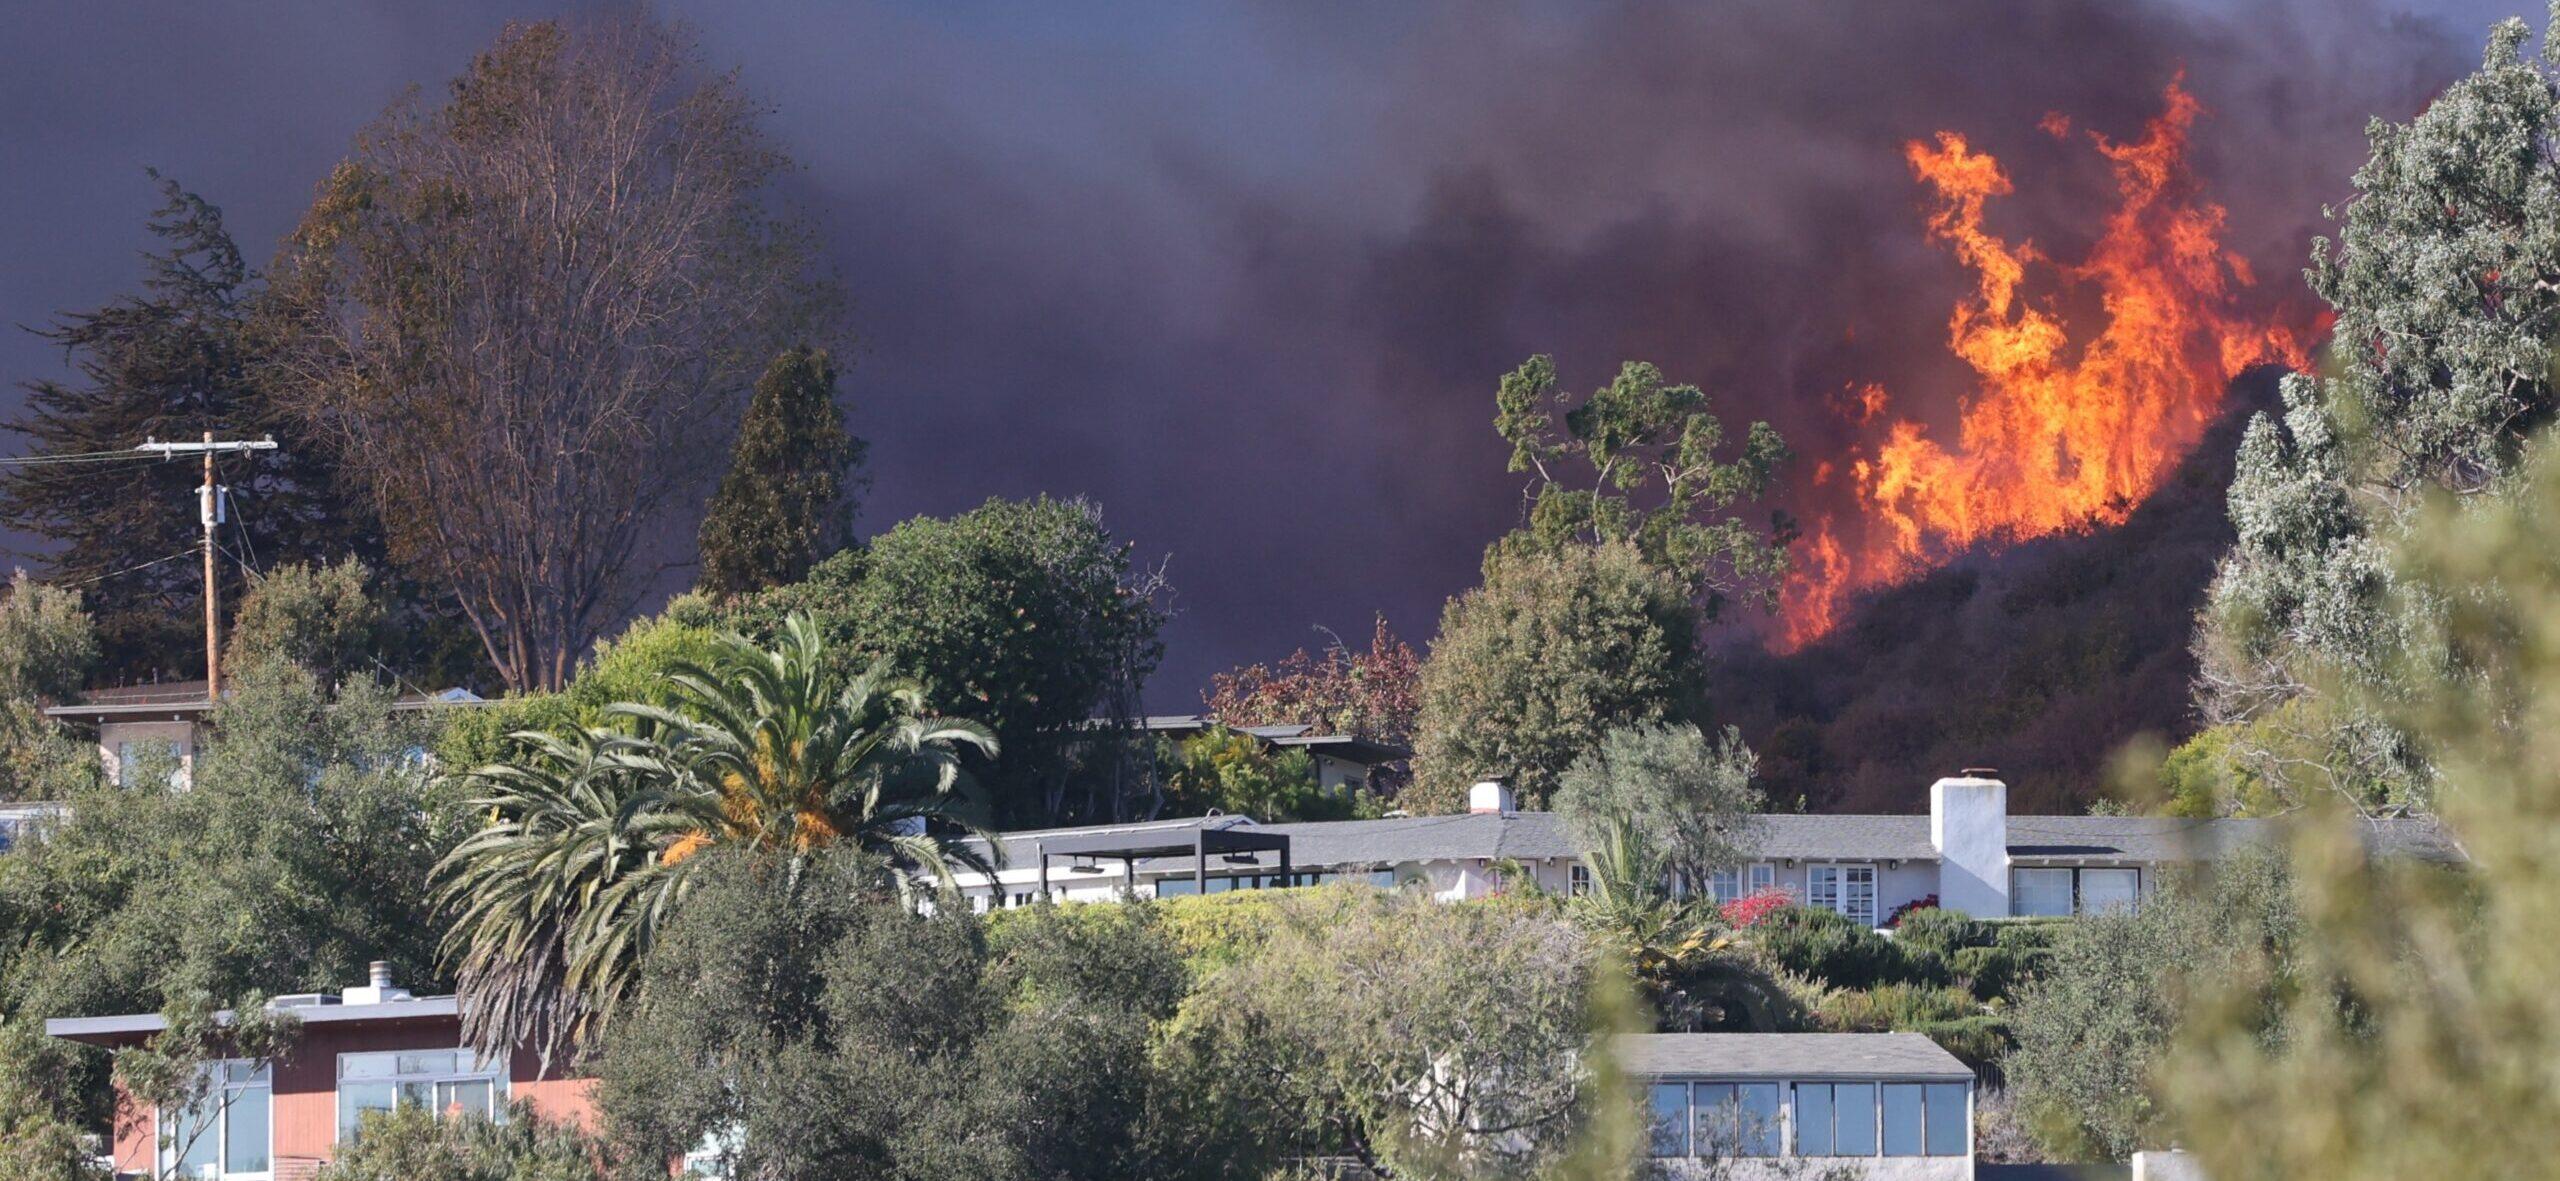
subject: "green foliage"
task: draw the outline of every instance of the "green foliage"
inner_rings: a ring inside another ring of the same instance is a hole
[[[371,571],[352,557],[332,565],[285,564],[256,581],[240,604],[227,643],[225,659],[234,669],[267,659],[282,660],[306,669],[328,684],[352,673],[372,676],[375,653],[381,648],[386,614],[370,592]]]
[[[2281,811],[2284,803],[2267,786],[2256,768],[2234,754],[2267,747],[2266,739],[2245,734],[2250,724],[2232,724],[2205,729],[2169,753],[2160,766],[2157,777],[2161,813],[2170,816],[2200,818],[2235,815],[2264,815]]]
[[[1660,572],[1629,543],[1613,542],[1489,560],[1485,584],[1449,602],[1423,673],[1414,783],[1402,801],[1413,812],[1453,811],[1463,806],[1469,783],[1489,775],[1510,779],[1524,808],[1544,808],[1568,767],[1617,727],[1690,716],[1698,705],[1697,612],[1679,582]]]
[[[1712,623],[1732,597],[1772,608],[1793,528],[1780,514],[1763,530],[1730,511],[1763,496],[1788,452],[1769,424],[1755,421],[1729,458],[1725,430],[1697,386],[1666,384],[1655,365],[1628,361],[1614,380],[1565,412],[1560,433],[1551,406],[1565,405],[1551,357],[1535,356],[1503,378],[1497,393],[1496,429],[1512,447],[1509,470],[1534,473],[1526,524],[1501,540],[1488,555],[1488,577],[1495,556],[1516,557],[1614,541],[1632,543],[1655,567],[1673,573],[1702,603],[1702,616]]]
[[[1079,758],[1097,744],[1089,718],[1133,696],[1162,655],[1158,632],[1165,618],[1149,576],[1132,569],[1127,546],[1114,542],[1097,509],[1086,503],[1039,498],[1027,501],[992,500],[955,518],[914,518],[871,540],[867,549],[841,552],[819,563],[805,580],[751,596],[729,614],[734,625],[754,636],[771,636],[786,616],[804,613],[817,623],[841,667],[851,671],[882,659],[919,680],[934,709],[988,725],[1007,751],[1001,766],[978,767],[1001,824],[1016,826],[1115,816],[1129,801],[1108,796],[1092,777],[1078,778]]]
[[[1493,1178],[1534,1176],[1568,1156],[1590,1113],[1583,1058],[1606,1031],[1593,1027],[1589,1000],[1603,975],[1595,950],[1571,924],[1545,907],[1437,903],[1427,897],[1347,886],[1292,892],[1260,953],[1206,978],[1181,1013],[1172,1052],[1187,1064],[1199,1095],[1240,1106],[1253,1130],[1250,1141],[1269,1155],[1346,1154],[1400,1177]],[[1474,1128],[1513,1128],[1509,1136],[1469,1135]]]
[[[1950,978],[1944,961],[1930,950],[1907,948],[1830,910],[1804,907],[1789,907],[1773,912],[1750,929],[1754,948],[1776,968],[1839,989],[1863,989],[1886,983],[1945,984]]]
[[[219,478],[232,492],[238,545],[270,562],[330,562],[351,554],[377,560],[384,550],[377,523],[358,505],[311,435],[285,419],[256,372],[262,352],[248,326],[248,310],[262,291],[214,206],[154,172],[162,200],[147,227],[163,248],[146,254],[142,290],[91,311],[65,314],[38,334],[66,350],[77,380],[29,382],[25,411],[6,425],[31,440],[34,457],[127,451],[148,438],[193,440],[209,429],[229,438],[274,436],[277,450],[225,457]],[[0,475],[0,517],[13,531],[50,540],[49,576],[63,584],[81,586],[98,623],[99,654],[107,671],[125,677],[201,669],[201,568],[187,557],[201,546],[194,506],[203,469],[186,462],[25,464]],[[222,595],[235,604],[245,588],[242,569],[226,562]]]
[[[1889,983],[1867,988],[1836,989],[1827,995],[1815,1014],[1824,1029],[1841,1032],[1878,1032],[1911,1030],[1928,1023],[1960,1020],[1981,1014],[1975,998],[1965,990],[1948,986]]]
[[[948,884],[956,866],[986,872],[989,864],[959,834],[989,835],[954,748],[964,744],[992,756],[994,739],[975,723],[923,716],[919,690],[878,667],[849,679],[837,674],[814,624],[795,616],[769,652],[734,634],[717,641],[709,662],[670,667],[675,706],[617,703],[607,713],[636,722],[632,729],[520,735],[528,756],[467,771],[459,780],[488,822],[437,865],[437,898],[454,920],[442,947],[459,968],[465,1033],[488,1053],[531,1042],[547,1054],[593,1043],[636,989],[643,958],[688,891],[691,857],[709,847],[738,846],[796,859],[841,844],[878,856],[899,875],[927,872]]]
[[[2248,972],[2261,952],[2272,951],[2280,962],[2298,949],[2301,926],[2289,872],[2281,854],[2260,848],[2226,858],[2210,870],[2168,879],[2134,912],[2086,916],[2058,929],[2049,965],[2020,992],[2013,1013],[2018,1046],[2002,1064],[2041,1145],[2058,1159],[2117,1159],[2172,1134],[2150,1076],[2187,1010],[2186,996]]]
[[[517,1103],[502,1123],[471,1115],[450,1119],[419,1105],[404,1105],[391,1112],[367,1112],[355,1140],[339,1147],[335,1158],[312,1175],[311,1181],[595,1181],[595,1143],[574,1129],[546,1122],[526,1104]]]
[[[1369,819],[1383,814],[1383,804],[1366,790],[1345,793],[1323,789],[1312,757],[1303,749],[1274,750],[1254,736],[1218,726],[1177,742],[1159,741],[1169,816],[1205,815],[1212,809],[1225,814],[1249,816],[1264,822]]]
[[[2559,72],[2522,54],[2527,28],[2513,19],[2497,26],[2479,69],[2445,89],[2407,124],[2373,123],[2370,159],[2357,171],[2336,242],[2317,241],[2308,278],[2337,314],[2328,371],[2286,382],[2283,427],[2263,417],[2251,424],[2230,496],[2239,539],[2217,577],[2198,641],[2200,702],[2211,723],[2262,723],[2234,733],[2238,758],[2287,804],[2333,788],[2362,801],[2425,805],[2433,798],[2435,754],[2391,718],[2430,679],[2459,672],[2432,640],[2441,602],[2398,586],[2391,557],[2429,488],[2475,497],[2506,497],[2515,488],[2525,437],[2552,416],[2555,389],[2549,343],[2560,328],[2560,293],[2546,279],[2560,268]]]
[[[96,1052],[47,1036],[37,1020],[14,1019],[0,1022],[0,1175],[32,1181],[108,1181],[108,1171],[95,1167],[82,1142],[84,1130],[96,1122],[87,1109],[93,1105],[93,1088],[83,1086],[96,1078],[96,1063],[87,1059]]]
[[[1926,951],[1945,958],[1952,958],[1958,950],[1989,945],[1993,937],[1990,927],[1963,912],[1933,907],[1924,907],[1904,913],[1894,930],[1894,942],[1908,951]]]
[[[243,993],[222,1012],[211,994],[189,989],[178,994],[163,1010],[164,1027],[140,1043],[114,1052],[114,1080],[120,1098],[143,1110],[184,1113],[158,1132],[181,1159],[206,1136],[212,1135],[227,1098],[222,1086],[230,1070],[265,1070],[289,1054],[300,1031],[300,1016],[290,1010],[270,1008],[262,992]]]
[[[73,740],[41,712],[44,707],[71,699],[99,661],[99,641],[78,592],[59,590],[34,581],[21,571],[14,576],[5,601],[0,601],[0,801],[66,799],[100,772],[94,746]]]
[[[777,355],[756,385],[731,450],[730,465],[710,503],[699,533],[703,567],[701,590],[718,597],[736,596],[800,580],[826,551],[841,547],[855,510],[853,494],[863,482],[857,474],[868,444],[848,434],[835,397],[837,369],[829,353],[802,345]]]
[[[1699,889],[1712,871],[1738,867],[1749,855],[1751,817],[1765,808],[1765,802],[1750,783],[1757,762],[1735,729],[1727,727],[1711,742],[1695,725],[1646,723],[1609,730],[1594,748],[1573,761],[1561,777],[1551,805],[1586,845],[1614,826],[1631,826],[1659,855],[1664,867]]]
[[[601,1104],[610,1135],[634,1177],[721,1129],[735,1176],[859,1176],[901,1181],[1012,1177],[1081,1178],[1251,1176],[1197,1121],[1165,1122],[1161,1113],[1190,1100],[1152,1056],[1158,1024],[1171,1019],[1185,992],[1185,970],[1148,904],[1027,909],[990,934],[961,907],[919,916],[878,890],[868,868],[833,853],[797,867],[740,849],[709,853],[696,892],[649,957],[647,988],[600,1062]]]
[[[189,789],[172,790],[147,773],[129,787],[95,781],[71,798],[71,815],[0,858],[0,938],[13,951],[0,967],[0,1002],[12,1018],[156,1011],[189,992],[229,998],[252,992],[330,991],[362,978],[368,961],[387,960],[423,991],[437,982],[427,871],[456,839],[454,811],[418,756],[427,736],[419,714],[392,712],[387,688],[356,678],[327,692],[303,669],[270,661],[241,670],[234,692],[213,714],[215,736],[196,759]]]
[[[1985,1001],[2009,998],[2023,981],[2034,961],[2025,953],[1998,946],[1964,946],[1947,955],[1947,961],[1953,974],[1968,985],[1976,998]]]
[[[2392,567],[2402,592],[2441,604],[2429,643],[2459,672],[2411,675],[2404,700],[2363,703],[2422,741],[2438,762],[2437,816],[2467,858],[2459,870],[2366,856],[2367,825],[2333,805],[2312,807],[2291,829],[2288,847],[2300,903],[2299,934],[2289,941],[2249,949],[2231,971],[2191,982],[2186,1022],[2157,1073],[2181,1138],[2215,1177],[2243,1181],[2312,1176],[2350,1181],[2418,1175],[2481,1177],[2537,1175],[2560,1154],[2560,1102],[2542,1080],[2560,1048],[2560,994],[2550,985],[2560,967],[2560,926],[2550,848],[2560,815],[2560,479],[2547,432],[2530,443],[2519,486],[2499,497],[2437,497],[2402,539]],[[2539,159],[2540,140],[2510,144],[2505,160]],[[2492,47],[2492,78],[2505,48]]]
[[[519,694],[452,713],[439,736],[437,754],[447,768],[463,770],[524,756],[526,748],[508,737],[523,731],[560,735],[587,728],[617,724],[609,709],[617,703],[632,702],[662,706],[674,703],[676,690],[670,674],[681,665],[705,663],[718,648],[719,631],[691,619],[699,610],[699,604],[680,598],[661,615],[635,621],[618,637],[600,644],[568,686],[560,692]]]

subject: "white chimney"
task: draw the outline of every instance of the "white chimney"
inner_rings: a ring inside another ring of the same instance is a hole
[[[2005,917],[2010,913],[2005,784],[1989,769],[1967,768],[1957,776],[1936,781],[1931,788],[1930,835],[1940,858],[1939,904],[1978,917]]]
[[[1505,782],[1499,779],[1488,779],[1476,783],[1471,787],[1469,808],[1470,814],[1511,814],[1517,811],[1515,798],[1512,791]]]
[[[411,991],[393,986],[390,964],[386,961],[373,961],[368,966],[369,984],[364,987],[342,989],[341,994],[342,1003],[352,1005],[412,1000]]]

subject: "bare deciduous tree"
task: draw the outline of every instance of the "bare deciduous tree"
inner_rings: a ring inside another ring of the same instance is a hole
[[[690,502],[712,470],[748,384],[779,345],[824,325],[832,292],[808,275],[806,235],[767,209],[766,185],[788,161],[765,142],[734,74],[707,73],[684,32],[638,18],[510,26],[434,106],[413,93],[362,134],[285,246],[266,314],[280,390],[291,411],[310,420],[377,502],[396,562],[456,595],[497,669],[516,688],[557,688],[582,652],[636,598],[646,528],[668,506]]]

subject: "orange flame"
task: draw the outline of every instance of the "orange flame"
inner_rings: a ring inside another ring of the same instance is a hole
[[[1975,290],[1952,311],[1948,346],[1979,378],[1961,405],[1958,442],[1942,446],[1916,419],[1894,419],[1874,446],[1854,451],[1850,470],[1864,518],[1851,536],[1828,514],[1813,522],[1786,587],[1780,646],[1791,650],[1826,634],[1855,591],[1904,581],[1965,549],[2121,522],[2193,447],[2216,414],[2233,376],[2270,360],[2305,365],[2302,334],[2272,319],[2252,320],[2236,308],[2236,293],[2254,281],[2243,259],[2219,246],[2226,211],[2203,198],[2186,161],[2188,134],[2202,108],[2175,79],[2165,90],[2166,109],[2136,142],[2119,143],[2089,132],[2096,149],[2111,162],[2121,200],[2086,260],[2073,266],[2046,259],[2030,242],[2013,245],[1984,229],[1985,205],[2014,188],[2000,164],[1952,131],[1905,145],[1910,167],[1936,198],[1926,226],[1976,277]],[[2031,266],[2098,293],[2105,327],[2076,350],[2059,315],[2021,297]],[[1861,422],[1883,416],[1887,394],[1871,383],[1858,392]]]

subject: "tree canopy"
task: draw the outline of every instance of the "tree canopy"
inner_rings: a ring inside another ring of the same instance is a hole
[[[785,344],[824,327],[833,295],[807,275],[805,235],[770,208],[765,190],[788,163],[757,129],[757,110],[732,73],[709,72],[684,33],[639,14],[511,25],[436,104],[405,98],[362,134],[286,243],[260,316],[264,374],[283,409],[325,443],[383,522],[395,564],[455,598],[498,672],[513,689],[558,689],[588,646],[633,604],[649,571],[639,563],[646,532],[665,510],[690,502],[757,370]]]
[[[842,546],[856,508],[854,496],[863,482],[858,472],[868,444],[846,431],[843,412],[836,402],[837,368],[830,354],[803,345],[777,355],[758,382],[731,450],[729,467],[712,498],[700,530],[701,589],[715,596],[733,596],[800,580],[820,557]]]
[[[1689,717],[1698,709],[1697,611],[1685,587],[1624,540],[1489,558],[1485,584],[1449,602],[1422,676],[1414,779],[1404,806],[1419,812],[1462,808],[1470,782],[1488,775],[1510,779],[1524,808],[1545,807],[1565,770],[1617,726]]]

